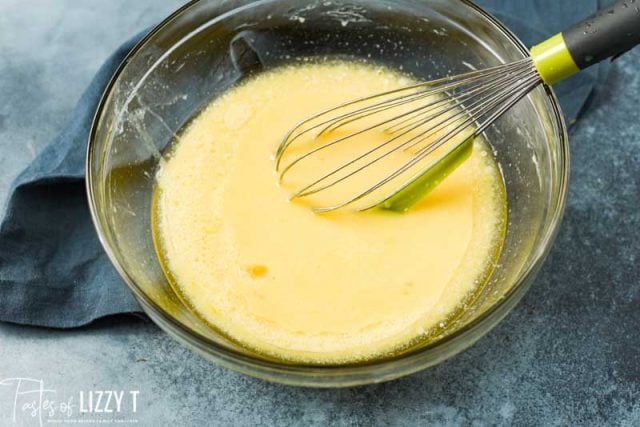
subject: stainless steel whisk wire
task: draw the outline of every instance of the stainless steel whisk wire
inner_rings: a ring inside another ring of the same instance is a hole
[[[362,98],[328,109],[298,123],[283,140],[276,153],[276,167],[281,181],[292,168],[320,151],[364,133],[388,125],[383,130],[390,133],[392,137],[325,174],[293,194],[292,199],[306,197],[334,186],[359,173],[400,149],[406,150],[415,147],[448,126],[458,123],[455,127],[415,152],[412,158],[394,172],[365,190],[343,202],[335,205],[315,208],[315,212],[326,212],[338,209],[360,200],[393,180],[423,160],[437,149],[476,124],[472,133],[466,137],[476,136],[481,133],[498,117],[528,93],[541,80],[531,60],[527,58],[513,63],[414,85]],[[428,101],[408,111],[403,111],[379,122],[325,143],[299,156],[283,167],[281,162],[287,149],[304,135],[317,130],[315,139],[361,119],[424,100]],[[325,183],[342,171],[417,130],[417,134],[344,175]],[[339,110],[368,103],[374,103],[333,116]],[[452,91],[463,87],[467,90],[456,96]],[[477,122],[491,111],[495,113],[481,123]],[[428,129],[419,129],[428,124]],[[379,100],[390,96],[394,96],[389,99]]]

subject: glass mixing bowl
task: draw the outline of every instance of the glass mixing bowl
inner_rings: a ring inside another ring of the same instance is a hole
[[[529,55],[522,43],[496,20],[473,3],[462,0],[323,0],[193,1],[162,22],[130,52],[108,86],[97,111],[90,136],[87,161],[87,183],[90,205],[97,231],[109,257],[150,318],[181,343],[220,365],[263,379],[297,385],[333,387],[386,381],[432,366],[465,349],[496,325],[523,296],[549,249],[562,216],[568,182],[569,156],[566,129],[555,97],[549,87],[539,87],[519,103],[486,132],[504,174],[508,200],[508,225],[502,254],[483,291],[464,313],[431,341],[391,358],[353,365],[320,366],[288,364],[256,355],[215,332],[184,305],[166,280],[155,253],[150,226],[154,173],[176,132],[205,105],[245,76],[305,57],[335,56],[361,59],[391,65],[426,80],[517,60]]]

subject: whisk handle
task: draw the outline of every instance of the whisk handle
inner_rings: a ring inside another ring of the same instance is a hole
[[[564,39],[571,54],[577,66],[582,69],[599,62],[609,57],[620,55],[640,43],[640,0],[618,0],[608,7],[597,12],[592,16],[563,32]]]
[[[545,83],[552,84],[580,70],[610,57],[616,57],[632,48],[640,43],[640,0],[618,0],[588,18],[531,49],[531,53],[535,63]]]

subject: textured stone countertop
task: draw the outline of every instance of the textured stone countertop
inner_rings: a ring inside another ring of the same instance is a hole
[[[267,383],[218,368],[181,347],[150,322],[132,317],[99,321],[92,326],[70,331],[50,330],[0,324],[0,379],[19,377],[40,379],[59,396],[77,396],[81,390],[139,390],[136,418],[140,425],[278,424],[283,425],[306,423],[350,425],[393,424],[480,425],[508,424],[525,425],[640,425],[640,107],[640,50],[635,50],[614,63],[607,87],[578,125],[572,139],[572,182],[565,219],[555,245],[538,278],[519,306],[498,326],[472,348],[432,369],[382,385],[336,390],[301,389]],[[106,56],[123,41],[176,8],[182,1],[126,0],[0,0],[0,204],[5,200],[7,184],[63,125],[80,94]],[[0,386],[0,425],[12,425],[12,394]],[[18,418],[15,425],[37,425],[36,419]]]

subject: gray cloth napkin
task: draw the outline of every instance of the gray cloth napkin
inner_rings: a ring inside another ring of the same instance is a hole
[[[89,130],[95,109],[105,86],[118,65],[143,34],[139,34],[119,48],[102,66],[78,103],[67,126],[18,177],[11,187],[6,210],[0,214],[0,320],[23,324],[63,328],[81,326],[106,315],[140,312],[140,307],[110,264],[97,238],[89,213],[84,184],[84,161]],[[527,44],[531,45],[563,29],[566,24],[585,17],[598,8],[598,0],[563,2],[555,0],[477,0],[480,4],[492,12]],[[556,87],[568,123],[573,123],[598,84],[603,81],[607,66],[603,64],[571,78]]]

